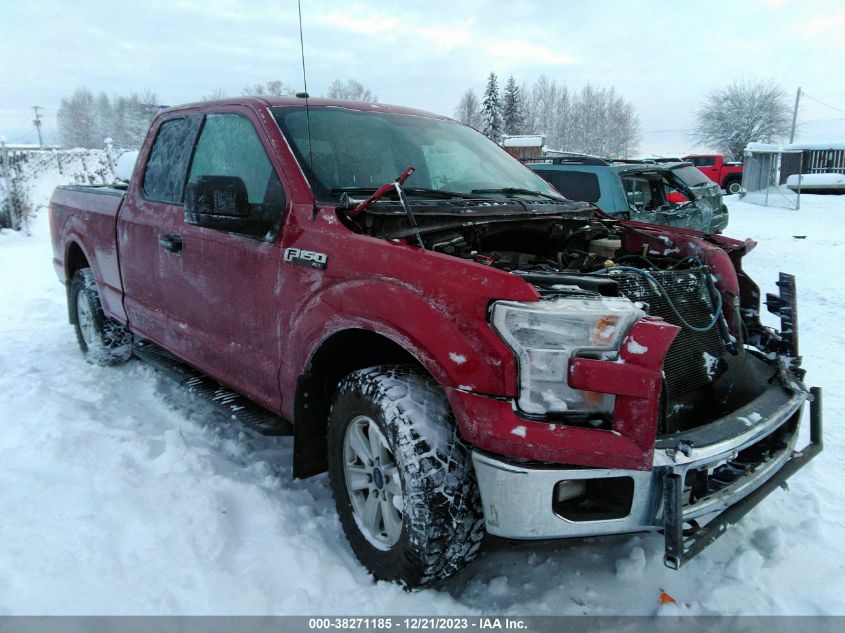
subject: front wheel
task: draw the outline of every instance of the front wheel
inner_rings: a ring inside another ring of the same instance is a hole
[[[70,313],[80,349],[88,362],[101,365],[114,365],[128,360],[132,353],[133,345],[133,336],[123,325],[106,317],[103,311],[98,292],[96,281],[90,268],[82,268],[75,272],[71,281],[68,297],[70,305]]]
[[[484,532],[480,498],[468,450],[458,436],[449,405],[441,389],[430,377],[410,366],[383,366],[359,370],[347,376],[338,387],[329,417],[328,440],[330,482],[342,526],[354,553],[376,578],[400,582],[410,588],[427,585],[454,575],[477,554]]]

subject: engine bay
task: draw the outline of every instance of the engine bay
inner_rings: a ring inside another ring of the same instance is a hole
[[[707,245],[710,251],[695,246],[702,238],[679,237],[670,230],[663,234],[658,227],[606,218],[584,203],[527,203],[512,200],[415,202],[412,223],[401,203],[384,200],[357,218],[345,218],[351,229],[400,244],[421,245],[427,250],[470,261],[514,274],[534,286],[542,298],[600,296],[628,298],[651,316],[657,316],[681,328],[665,359],[659,434],[668,435],[713,421],[760,395],[779,371],[761,329],[756,311],[748,308],[755,297],[747,297],[741,311],[739,294],[717,287],[720,276],[711,269],[713,251],[730,260],[716,245]],[[561,416],[573,424],[572,416]]]

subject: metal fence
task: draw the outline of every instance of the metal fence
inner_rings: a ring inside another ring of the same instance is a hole
[[[102,149],[74,149],[62,150],[51,146],[43,149],[17,146],[7,146],[0,141],[0,228],[9,228],[28,231],[29,221],[40,206],[47,205],[43,190],[36,186],[45,177],[56,184],[80,184],[89,185],[110,184],[114,182],[116,161],[121,152],[113,147],[109,138]]]
[[[767,206],[794,209],[800,209],[801,177],[803,166],[803,155],[801,151],[783,149],[773,146],[760,146],[746,148],[742,181],[741,199],[745,202]],[[798,174],[798,178],[787,184],[789,176]]]
[[[16,183],[13,172],[11,162],[11,156],[4,141],[0,140],[0,228],[11,228],[16,230],[20,228],[20,215],[17,211],[19,197],[16,188]]]

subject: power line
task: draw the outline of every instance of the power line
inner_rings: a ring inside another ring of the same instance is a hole
[[[30,131],[12,140],[11,140],[7,142],[11,144],[19,142],[33,134],[33,133],[34,132]]]
[[[819,100],[802,90],[801,93],[804,96],[820,104],[833,110],[845,113],[845,109],[833,106]]]
[[[799,125],[804,125],[808,124],[817,123],[834,122],[845,121],[845,118],[833,118],[831,119],[820,119],[805,121],[800,122]]]

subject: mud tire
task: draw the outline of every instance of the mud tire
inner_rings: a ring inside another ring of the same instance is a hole
[[[70,285],[68,295],[70,318],[75,330],[77,341],[84,357],[89,363],[106,366],[123,363],[131,357],[133,348],[133,335],[121,324],[106,317],[102,308],[95,278],[90,268],[81,268],[74,273]]]
[[[448,401],[439,384],[414,366],[377,366],[353,372],[341,381],[336,391],[328,420],[328,454],[330,483],[343,530],[357,558],[377,579],[399,582],[409,589],[433,584],[453,576],[477,555],[484,533],[482,509],[470,452],[459,436]],[[402,529],[398,541],[388,548],[374,546],[356,520],[346,480],[344,438],[350,422],[364,415],[376,423],[391,452],[401,480],[402,498]]]

